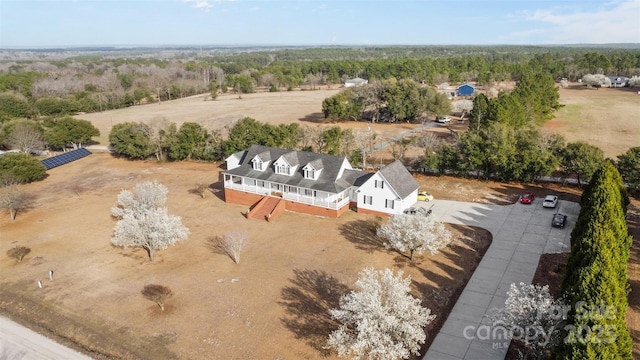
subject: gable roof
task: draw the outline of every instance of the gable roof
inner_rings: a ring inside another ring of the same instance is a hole
[[[346,158],[337,156],[300,151],[295,151],[284,149],[280,149],[259,145],[254,145],[245,151],[238,167],[224,172],[227,174],[235,175],[282,184],[323,191],[334,193],[339,193],[352,186],[357,179],[365,173],[361,171],[352,169]],[[263,171],[254,170],[249,161],[259,154],[262,159],[267,156],[271,159],[275,160],[283,156],[289,161],[302,165],[292,176],[275,173],[272,163]],[[316,170],[323,169],[316,180],[304,178],[304,174],[302,169],[307,163],[311,163]],[[347,164],[347,168],[339,179],[340,171],[344,162]]]
[[[417,182],[403,164],[398,159],[392,163],[382,168],[379,172],[383,177],[395,191],[403,199],[419,188],[419,184]]]
[[[475,89],[475,86],[471,84],[467,83],[463,84],[458,87],[458,89],[463,88],[470,87],[471,89]]]

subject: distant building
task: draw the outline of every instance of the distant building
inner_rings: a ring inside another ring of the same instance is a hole
[[[346,81],[345,82],[344,86],[347,87],[351,87],[362,86],[368,84],[368,80],[364,79],[357,77],[359,78],[350,79]]]
[[[471,96],[474,94],[475,88],[473,85],[466,83],[462,85],[460,85],[457,89],[457,96]]]
[[[608,77],[611,82],[610,87],[616,88],[621,87],[627,87],[630,79],[628,77],[618,76],[608,76]]]

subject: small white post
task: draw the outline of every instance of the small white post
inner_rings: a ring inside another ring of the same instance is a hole
[[[42,282],[40,280],[36,283],[38,283],[38,287],[41,288],[43,288]]]
[[[53,270],[49,270],[49,279],[52,280],[53,280]]]

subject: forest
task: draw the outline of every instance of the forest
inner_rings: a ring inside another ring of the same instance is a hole
[[[349,78],[360,77],[372,82],[394,79],[412,80],[421,84],[432,86],[444,83],[473,82],[480,86],[489,86],[502,81],[518,81],[528,73],[548,73],[556,82],[562,79],[577,80],[588,74],[601,74],[627,76],[637,75],[640,68],[640,49],[636,47],[556,47],[510,46],[476,47],[472,46],[392,46],[388,47],[348,47],[269,49],[177,49],[161,51],[135,49],[127,51],[49,51],[30,52],[5,50],[0,53],[0,113],[0,123],[12,118],[37,118],[41,116],[58,116],[120,108],[145,103],[168,100],[210,92],[213,99],[220,93],[231,91],[241,94],[262,91],[312,90],[323,85],[339,85]]]

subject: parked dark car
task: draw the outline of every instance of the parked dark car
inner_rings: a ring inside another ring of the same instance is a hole
[[[557,213],[553,215],[552,225],[553,227],[564,228],[565,225],[567,220],[567,215],[561,214],[562,213]]]

